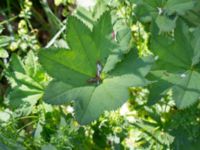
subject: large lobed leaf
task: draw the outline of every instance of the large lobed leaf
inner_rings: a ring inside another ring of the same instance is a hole
[[[199,99],[200,95],[200,88],[199,84],[200,74],[198,66],[200,59],[200,46],[199,44],[200,34],[196,35],[199,33],[199,29],[194,30],[196,31],[191,32],[187,26],[179,19],[177,26],[175,30],[175,34],[174,39],[167,37],[163,35],[155,35],[156,31],[154,26],[153,35],[154,33],[154,38],[152,38],[151,44],[153,52],[157,55],[158,59],[154,68],[154,72],[152,72],[153,78],[150,78],[156,81],[155,83],[151,85],[150,90],[151,94],[150,95],[150,103],[152,103],[159,99],[161,95],[155,93],[162,93],[168,89],[172,87],[173,95],[173,99],[175,100],[177,107],[181,108],[185,108],[193,104]],[[156,87],[162,85],[158,92]]]
[[[48,86],[45,92],[44,98],[45,102],[53,104],[65,104],[74,99],[75,105],[75,115],[80,124],[86,124],[94,120],[106,110],[112,110],[121,106],[129,97],[129,92],[128,88],[132,86],[144,86],[149,82],[144,78],[150,69],[153,61],[151,57],[140,59],[137,55],[137,51],[132,50],[121,59],[113,61],[111,57],[109,61],[115,63],[115,65],[106,62],[109,55],[112,55],[112,52],[116,52],[116,48],[117,44],[113,42],[111,35],[112,31],[111,17],[108,11],[100,17],[94,25],[91,32],[86,25],[85,25],[75,17],[71,17],[68,19],[67,30],[67,41],[71,50],[50,48],[41,50],[39,54],[39,60],[45,69],[54,79]],[[101,70],[108,64],[113,67],[105,72],[101,72],[100,77],[97,73],[99,68]],[[102,78],[103,74],[106,74],[104,78]],[[103,79],[98,80],[99,77]],[[95,83],[91,82],[92,79]]]
[[[152,59],[148,58],[141,59],[137,58],[137,57],[133,51],[132,51],[126,55],[123,61],[117,64],[116,68],[111,72],[109,77],[103,81],[103,83],[98,86],[95,86],[87,84],[83,87],[76,87],[67,83],[60,81],[52,81],[47,88],[45,92],[44,99],[47,102],[53,104],[64,104],[70,102],[71,100],[75,100],[75,105],[76,117],[81,124],[85,124],[95,119],[106,110],[112,110],[117,108],[121,106],[125,102],[126,102],[129,97],[129,93],[128,88],[132,86],[145,86],[148,82],[144,77],[151,68]],[[134,62],[134,58],[136,59]]]

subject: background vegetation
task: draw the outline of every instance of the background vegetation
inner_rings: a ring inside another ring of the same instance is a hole
[[[68,48],[66,33],[66,23],[68,18],[73,15],[80,19],[90,29],[102,14],[107,11],[111,12],[113,33],[112,38],[119,43],[122,50],[127,51],[131,49],[137,49],[140,57],[152,55],[153,52],[155,57],[161,54],[155,50],[161,50],[165,48],[156,43],[166,43],[175,40],[173,48],[169,47],[164,44],[166,49],[164,57],[173,61],[172,66],[165,62],[168,65],[159,64],[153,67],[153,71],[146,77],[153,82],[158,75],[159,66],[160,67],[173,72],[173,66],[179,63],[179,55],[183,60],[188,60],[182,54],[180,45],[187,46],[181,38],[176,38],[176,32],[179,33],[178,29],[182,29],[180,36],[186,36],[194,47],[197,53],[193,69],[198,72],[200,68],[199,62],[200,40],[200,32],[199,28],[200,22],[200,2],[191,0],[99,0],[95,1],[73,0],[0,0],[0,76],[1,80],[0,85],[0,149],[5,150],[24,150],[22,149],[35,150],[39,149],[60,150],[74,149],[81,150],[121,149],[142,150],[166,150],[170,149],[179,150],[198,150],[200,147],[200,107],[199,103],[200,91],[199,84],[200,78],[193,78],[197,91],[179,103],[172,95],[172,90],[165,91],[169,85],[161,80],[160,81],[145,87],[135,87],[130,89],[130,99],[121,107],[116,110],[104,112],[98,119],[86,125],[80,125],[76,120],[72,102],[65,105],[56,106],[45,103],[43,99],[44,92],[48,84],[52,79],[46,72],[38,60],[38,54],[42,48],[56,47],[59,48]],[[177,59],[173,59],[168,53],[175,55],[172,51],[174,47],[178,52]],[[171,81],[166,76],[163,80]],[[185,78],[185,73],[180,75]],[[175,88],[179,93],[180,89]],[[172,78],[176,79],[176,77],[172,75]],[[171,41],[168,38],[174,39]]]

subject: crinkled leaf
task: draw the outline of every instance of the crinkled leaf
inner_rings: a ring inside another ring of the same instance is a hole
[[[11,90],[7,96],[8,101],[9,105],[12,109],[16,109],[22,112],[24,114],[22,115],[27,115],[31,113],[33,107],[42,96],[43,95],[43,91],[40,90],[30,89],[28,87],[24,86],[18,86]]]
[[[32,59],[29,57],[27,57],[25,63],[21,61],[20,57],[14,54],[11,59],[9,66],[5,71],[6,76],[10,84],[12,89],[8,91],[7,97],[5,98],[9,101],[9,106],[13,108],[14,109],[16,109],[25,115],[28,115],[32,110],[32,108],[42,96],[43,94],[43,86],[38,80],[34,80],[38,78],[32,78],[34,75],[29,72],[30,70],[34,70],[35,73],[35,77],[38,75],[38,71],[40,71],[37,67],[37,65],[30,65],[32,64],[36,64],[36,59]],[[44,71],[43,74],[39,74],[44,76]],[[26,66],[29,65],[28,67]]]
[[[24,66],[18,57],[12,57],[16,59],[12,59],[11,63],[10,61],[10,66],[8,68],[5,72],[7,79],[8,77],[9,82],[14,89],[15,86],[24,85],[25,85],[31,88],[40,90],[44,89],[42,88],[44,87],[35,80],[33,78],[26,74]],[[14,71],[14,67],[16,67],[16,71]]]
[[[35,89],[42,90],[43,88],[43,86],[39,83],[29,76],[25,74],[18,72],[13,72],[12,75],[14,76],[12,76],[16,81],[17,85],[25,85],[33,89]]]
[[[15,54],[14,53],[11,57],[11,60],[8,68],[8,72],[13,72],[14,71],[24,73],[26,73],[24,64],[22,62],[20,58],[18,58],[20,57]]]
[[[37,73],[38,69],[37,57],[34,55],[33,51],[29,51],[27,54],[26,58],[25,58],[24,62],[26,66],[25,68],[27,72],[29,75],[34,77]]]

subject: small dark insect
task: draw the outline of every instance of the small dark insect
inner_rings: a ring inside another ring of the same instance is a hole
[[[97,83],[97,85],[100,84],[101,80],[101,77],[100,77],[102,70],[103,69],[101,64],[100,61],[97,61],[96,66],[97,70],[96,68],[96,76],[95,77],[88,80],[89,83]]]

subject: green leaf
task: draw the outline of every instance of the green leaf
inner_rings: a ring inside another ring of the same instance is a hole
[[[6,145],[1,142],[0,143],[0,147],[5,150],[8,150],[8,146]]]
[[[42,75],[42,71],[38,68],[38,64],[36,58],[32,52],[29,52],[27,58],[26,56],[25,62],[22,62],[22,61],[19,56],[18,56],[14,54],[12,55],[11,60],[9,66],[5,71],[6,76],[8,80],[11,85],[11,90],[8,90],[8,95],[7,93],[6,98],[8,101],[9,106],[13,109],[22,113],[22,115],[27,115],[31,113],[32,109],[41,97],[42,97],[44,88],[42,84],[41,85],[42,80],[37,80],[37,79],[42,77],[36,77],[39,76],[43,76],[44,78],[44,71]],[[30,70],[34,70],[33,72],[31,71],[30,73]],[[40,72],[39,74],[37,73]]]
[[[151,83],[148,87],[149,90],[148,101],[149,106],[150,105],[152,105],[156,103],[165,95],[166,95],[166,94],[170,87],[172,87],[173,84],[169,82],[170,78],[174,78],[174,76],[173,76],[169,73],[165,71],[160,70],[158,71],[153,71],[149,74],[147,78],[151,81],[152,81],[152,85]]]
[[[28,52],[26,58],[25,56],[23,60],[24,68],[26,73],[25,74],[32,78],[35,81],[39,83],[44,83],[42,82],[46,81],[47,77],[45,72],[41,66],[38,62],[38,58],[34,52],[32,51],[30,51]]]
[[[22,62],[20,58],[18,58],[20,57],[15,54],[12,54],[10,63],[8,68],[8,72],[13,72],[14,71],[24,73],[26,73],[24,64]]]
[[[92,29],[95,19],[92,14],[93,13],[88,10],[82,7],[78,6],[76,9],[76,11],[75,16],[79,19],[85,24],[90,28],[88,29]]]
[[[78,94],[82,96],[75,98],[77,99],[75,100],[79,102],[75,104],[76,117],[80,124],[87,124],[92,121],[96,119],[106,110],[110,111],[118,108],[128,100],[129,96],[129,92],[128,88],[132,86],[144,86],[148,83],[145,79],[141,79],[140,77],[132,75],[125,75],[121,76],[107,79],[104,80],[102,84],[95,88],[93,87],[84,87],[80,89],[82,91]]]
[[[92,33],[81,21],[74,17],[70,17],[68,20],[67,41],[71,50],[69,51],[63,49],[49,48],[51,49],[42,50],[39,55],[39,59],[41,63],[50,75],[60,80],[65,82],[76,86],[80,86],[86,84],[89,79],[95,77],[96,72],[96,68],[97,62],[101,62],[102,66],[105,62],[113,46],[112,42],[109,41],[109,34],[110,36],[112,31],[111,28],[111,18],[109,13],[107,12],[97,22],[94,27],[94,31]],[[62,74],[58,74],[57,72],[62,72]],[[100,32],[97,28],[101,28]]]
[[[33,77],[37,74],[38,68],[37,58],[33,52],[34,51],[29,51],[27,54],[26,58],[25,58],[24,62],[26,66],[25,68],[27,73],[30,75],[28,76],[33,76]]]
[[[9,66],[5,71],[6,76],[8,79],[12,87],[14,87],[18,85],[22,85],[23,84],[32,88],[41,90],[43,87],[38,81],[34,79],[31,75],[34,75],[32,74],[30,75],[28,71],[27,73],[27,66],[21,61],[20,57],[14,54],[13,54],[11,58],[11,60]],[[27,63],[29,69],[31,67],[30,64],[31,63]],[[34,61],[33,59],[32,61]]]
[[[176,27],[176,20],[175,19],[173,20],[169,19],[168,17],[163,15],[159,15],[156,19],[156,22],[161,32],[168,32],[172,30]]]
[[[16,79],[16,83],[19,85],[20,85],[22,84],[34,89],[42,90],[43,88],[43,86],[36,81],[34,79],[27,75],[19,72],[14,72],[11,74],[14,76],[12,77]]]
[[[96,46],[93,40],[91,31],[84,25],[81,21],[74,17],[70,17],[68,20],[67,33],[67,41],[70,48],[70,49],[74,51],[75,55],[79,54],[79,55],[84,57],[85,65],[88,66],[87,71],[91,74],[92,74],[95,68],[97,57],[98,57]],[[81,61],[81,58],[80,59]]]
[[[93,9],[93,13],[92,11],[95,20],[98,20],[96,19],[100,18],[100,15],[101,17],[103,13],[107,10],[107,6],[105,1],[99,0],[97,0],[95,5]]]
[[[53,150],[57,150],[56,147],[51,144],[47,144],[49,145],[43,145],[41,149],[42,150],[50,150],[48,149]]]
[[[7,51],[3,49],[0,49],[0,58],[7,58],[9,55]]]
[[[121,27],[117,32],[116,39],[118,43],[119,48],[118,46],[114,51],[113,49],[112,54],[110,54],[103,69],[103,72],[108,72],[115,68],[115,65],[122,60],[124,54],[128,52],[131,48],[132,44],[131,39],[131,32],[130,27],[129,29],[126,25],[125,27]]]
[[[40,62],[47,71],[54,79],[48,86],[45,92],[44,101],[53,104],[65,104],[73,100],[75,104],[75,115],[80,124],[86,124],[94,120],[106,110],[112,110],[118,108],[129,99],[129,87],[134,86],[144,86],[148,84],[148,82],[144,77],[150,69],[153,61],[151,57],[139,58],[136,51],[131,50],[128,54],[126,54],[120,62],[116,63],[111,72],[101,72],[109,55],[116,51],[120,46],[116,48],[117,44],[113,44],[111,35],[112,31],[112,27],[110,14],[106,11],[98,20],[94,25],[92,33],[78,18],[70,17],[68,21],[67,36],[68,43],[71,50],[53,48],[42,50],[39,54],[39,58]],[[101,78],[105,73],[109,73],[105,77]]]
[[[11,37],[5,36],[0,36],[0,47],[4,47],[8,45],[11,40]]]
[[[195,0],[195,4],[194,8],[193,8],[182,16],[186,21],[192,25],[197,26],[199,26],[200,24],[200,18],[199,14],[200,6],[200,1],[196,0]]]
[[[178,81],[177,79],[175,86],[173,88],[173,99],[175,100],[176,104],[179,108],[185,108],[193,104],[198,100],[199,100],[200,96],[200,82],[199,84],[200,78],[200,73],[195,71],[187,71],[184,75],[184,76],[182,75]]]
[[[199,51],[200,47],[200,35],[199,37],[200,33],[200,28],[196,28],[193,32],[194,33],[192,39],[193,37],[193,42],[192,40],[191,44],[194,50],[194,54],[192,55],[194,55],[192,60],[192,64],[195,65],[197,65],[199,63],[200,59],[200,49]]]
[[[175,137],[174,142],[172,144],[173,147],[176,147],[176,149],[186,150],[190,149],[191,150],[195,150],[199,149],[200,145],[200,143],[198,141],[200,140],[198,135],[195,139],[196,140],[191,140],[190,137],[191,133],[190,132],[186,132],[186,130],[190,129],[191,130],[195,130],[197,131],[199,129],[198,126],[194,125],[188,125],[189,124],[188,121],[184,121],[184,126],[183,123],[180,123],[178,128],[176,128],[171,131],[171,135]],[[191,111],[194,112],[196,112],[196,108],[195,110],[193,106],[192,109],[188,110],[188,109],[183,112],[185,113],[179,114],[179,120],[183,121],[181,120],[185,118],[186,118],[186,115],[188,119],[192,119],[193,116],[195,116],[194,113],[191,113]],[[188,114],[190,116],[187,116]],[[176,119],[175,121],[177,121]],[[185,125],[186,123],[187,125]],[[191,116],[192,115],[192,118]],[[184,118],[183,117],[184,115]]]
[[[199,34],[197,35],[198,32],[193,32],[199,30],[190,31],[189,29],[180,19],[177,23],[177,26],[175,30],[174,39],[167,37],[163,35],[158,35],[154,34],[151,45],[153,50],[154,54],[156,54],[158,58],[154,67],[153,66],[154,72],[154,79],[158,82],[150,87],[150,91],[154,93],[150,95],[150,103],[161,97],[160,96],[159,93],[162,93],[171,87],[173,91],[173,97],[175,101],[178,108],[184,108],[188,107],[193,104],[199,99],[200,93],[199,85],[198,80],[199,82],[199,77],[198,66],[195,65],[199,63]],[[162,85],[158,91],[157,97],[156,94],[157,90],[156,86],[159,86]],[[157,32],[153,29],[153,33]],[[160,71],[164,69],[166,71]],[[154,100],[151,98],[155,98]]]
[[[0,27],[0,35],[4,29],[4,28],[1,24]]]
[[[118,30],[116,35],[116,39],[119,43],[120,47],[122,50],[123,51],[125,51],[130,50],[130,49],[132,45],[132,40],[131,29],[128,27],[124,25],[120,25],[124,27],[122,27],[119,29]]]
[[[77,6],[75,14],[75,16],[79,19],[89,27],[89,29],[92,29],[93,28],[93,24],[106,12],[107,8],[107,7],[104,1],[100,0],[102,1],[97,1],[93,9],[94,10],[88,10],[83,7],[79,6]]]
[[[191,49],[192,49],[191,42],[186,38],[190,35],[189,34],[184,32],[188,32],[188,28],[186,27],[184,23],[179,22],[175,31],[175,40],[167,36],[154,34],[151,43],[152,50],[154,53],[154,54],[158,56],[157,65],[161,70],[165,69],[169,71],[173,71],[177,72],[179,71],[183,71],[190,67],[192,63],[193,53]],[[154,29],[153,33],[157,32]]]
[[[42,96],[43,94],[43,86],[42,86],[37,82],[27,75],[17,72],[13,72],[15,73],[10,73],[8,77],[9,82],[11,82],[12,89],[9,91],[8,92],[7,99],[11,108],[16,109],[22,112],[24,116],[25,115],[27,115],[32,112],[32,108]]]
[[[112,110],[120,107],[124,103],[128,100],[129,96],[129,92],[128,88],[134,86],[144,86],[149,83],[144,77],[149,70],[152,62],[152,59],[147,58],[139,59],[135,53],[131,51],[131,53],[125,56],[123,61],[118,64],[117,63],[116,72],[114,70],[111,74],[112,77],[104,80],[100,85],[96,87],[92,86],[86,86],[77,88],[65,83],[58,81],[52,81],[48,86],[45,92],[44,98],[45,102],[53,104],[64,104],[72,100],[76,101],[75,102],[76,119],[82,124],[86,124],[90,122],[95,119],[105,111],[103,110]],[[130,64],[132,60],[132,65]],[[136,62],[133,60],[136,59]]]
[[[111,20],[110,12],[105,12],[97,21],[93,28],[93,33],[92,37],[93,37],[96,44],[97,50],[96,50],[98,55],[97,56],[97,60],[99,60],[104,66],[105,62],[106,64],[107,58],[112,51],[116,48],[116,46],[113,41],[115,41],[112,38],[112,34],[113,30]]]
[[[148,0],[140,1],[138,0],[136,3],[135,13],[139,19],[143,22],[149,22],[158,15],[158,8],[161,8],[162,4],[163,3],[159,0],[154,0],[150,1]]]
[[[33,89],[30,89],[25,86],[19,86],[21,87],[16,87],[12,90],[9,93],[7,97],[7,98],[9,101],[9,105],[14,109],[28,108],[27,109],[29,112],[25,114],[29,114],[32,110],[31,108],[37,103],[38,99],[40,99],[42,97],[43,93],[42,91]]]
[[[48,74],[57,79],[75,86],[81,86],[86,84],[89,79],[95,76],[95,71],[96,71],[95,67],[96,63],[94,60],[94,66],[91,67],[89,63],[87,53],[82,53],[82,52],[77,54],[76,51],[69,50],[57,48],[48,48],[50,49],[41,50],[39,54],[39,60],[47,72]]]
[[[118,63],[123,59],[123,55],[124,55],[122,51],[117,51],[117,52],[110,55],[109,56],[105,65],[103,69],[103,72],[106,73],[114,69],[117,63]]]
[[[147,22],[156,22],[158,26],[162,32],[168,32],[175,28],[176,24],[176,18],[178,18],[178,16],[182,16],[194,8],[195,4],[195,1],[193,0],[150,0],[152,1],[146,0],[142,0],[144,1],[139,1],[135,2],[136,6],[136,7],[134,10],[135,13],[138,19],[139,18],[142,22],[146,23]],[[172,16],[172,14],[175,19],[170,19]]]
[[[168,0],[164,8],[167,9],[167,13],[170,15],[174,13],[178,13],[180,15],[184,15],[186,11],[191,10],[193,7],[194,9],[195,3],[195,1],[193,0]]]
[[[45,90],[45,93],[43,99],[44,97],[45,102],[52,104],[58,104],[56,105],[60,104],[67,103],[67,100],[73,100],[67,97],[68,93],[69,95],[70,89],[71,91],[74,87],[70,85],[60,81],[59,81],[54,80],[50,82]]]
[[[106,59],[111,50],[113,49],[114,45],[113,45],[111,40],[112,30],[111,17],[109,12],[105,12],[97,21],[94,25],[92,33],[81,21],[74,17],[70,17],[68,20],[67,41],[69,45],[70,48],[78,53],[83,54],[88,56],[85,57],[89,60],[86,63],[88,62],[91,67],[91,72],[93,67],[95,69],[97,60],[101,62],[103,64],[105,64]]]
[[[112,71],[110,73],[111,75],[116,76],[120,76],[126,74],[134,74],[139,76],[142,77],[146,76],[148,72],[149,72],[154,61],[153,57],[151,56],[144,57],[140,58],[139,57],[137,53],[137,51],[131,50],[130,52],[126,54],[123,60],[117,64],[116,68]]]

